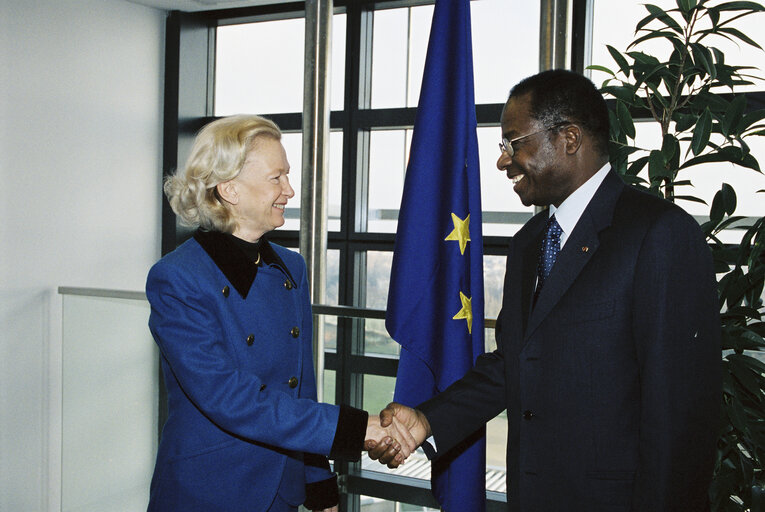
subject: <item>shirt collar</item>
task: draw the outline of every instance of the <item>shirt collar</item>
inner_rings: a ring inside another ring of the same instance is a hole
[[[231,235],[215,231],[206,231],[198,229],[193,237],[197,241],[239,293],[245,299],[256,277],[259,268]],[[276,267],[291,281],[293,286],[297,285],[286,265],[274,250],[268,240],[262,237],[259,244],[259,250],[261,258],[263,264]]]
[[[560,239],[560,246],[562,248],[569,234],[572,233],[582,214],[595,194],[600,185],[610,170],[610,164],[607,163],[590,178],[565,199],[558,208],[552,205],[550,206],[549,211],[550,216],[554,215],[563,232]]]

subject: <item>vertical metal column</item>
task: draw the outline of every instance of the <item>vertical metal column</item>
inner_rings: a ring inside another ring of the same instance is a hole
[[[305,0],[305,48],[302,163],[300,250],[306,261],[311,300],[315,303],[322,303],[325,299],[326,254],[327,246],[327,189],[329,130],[329,102],[331,31],[333,0]],[[320,401],[323,394],[323,371],[324,363],[323,322],[314,317],[314,331],[313,342],[317,392]]]
[[[539,65],[540,71],[569,67],[567,59],[567,43],[569,26],[568,21],[568,0],[540,0],[540,18]],[[538,213],[545,208],[536,205],[533,212]]]
[[[568,68],[567,55],[567,42],[569,29],[568,16],[568,0],[541,0],[540,9],[540,70],[563,68]]]

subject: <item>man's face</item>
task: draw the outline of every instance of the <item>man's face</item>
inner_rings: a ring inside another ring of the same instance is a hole
[[[530,94],[517,97],[512,97],[505,106],[501,119],[502,136],[509,140],[533,134],[512,144],[514,152],[512,157],[504,150],[497,161],[497,168],[505,172],[514,184],[513,189],[519,196],[524,205],[546,206],[552,204],[557,207],[576,189],[575,169],[566,169],[566,158],[565,126],[550,128],[530,116]]]

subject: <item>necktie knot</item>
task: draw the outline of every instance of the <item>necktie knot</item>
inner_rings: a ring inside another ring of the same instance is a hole
[[[540,252],[538,267],[538,275],[537,292],[538,294],[549,275],[560,251],[560,238],[563,232],[554,215],[549,218],[545,228],[544,235]]]

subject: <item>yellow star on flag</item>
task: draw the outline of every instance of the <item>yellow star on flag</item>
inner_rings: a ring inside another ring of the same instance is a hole
[[[469,224],[470,214],[463,220],[458,217],[455,213],[451,213],[452,220],[454,225],[454,228],[450,234],[445,238],[446,241],[453,240],[459,242],[460,250],[463,255],[468,241],[470,241]]]
[[[471,298],[466,296],[461,290],[460,293],[460,300],[462,304],[462,309],[452,318],[456,320],[463,319],[467,321],[468,330],[471,335],[472,333],[472,324],[473,316],[472,311]]]

